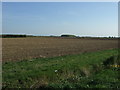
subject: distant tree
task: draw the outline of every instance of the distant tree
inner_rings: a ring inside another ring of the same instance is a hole
[[[13,34],[15,35],[11,34],[6,34],[1,36],[3,37],[1,38],[13,38],[22,37],[26,37],[26,35],[17,35]]]
[[[61,37],[77,37],[74,35],[69,35],[63,34],[65,35],[61,35]]]

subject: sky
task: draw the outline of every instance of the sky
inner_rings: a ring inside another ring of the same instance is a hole
[[[0,1],[0,33],[2,33],[2,3]]]
[[[60,36],[62,34],[71,34],[79,36],[118,36],[118,3],[116,2],[3,2],[2,5],[2,16],[3,14],[2,21],[2,33],[13,34],[28,34],[46,36],[53,35],[58,36],[56,35]]]

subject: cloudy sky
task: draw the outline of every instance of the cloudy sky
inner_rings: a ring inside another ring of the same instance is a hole
[[[2,16],[3,14],[3,33],[18,34],[26,34],[41,35],[45,36],[52,35],[71,34],[82,36],[118,36],[118,3],[116,2],[15,2],[3,2],[2,7],[3,11]]]

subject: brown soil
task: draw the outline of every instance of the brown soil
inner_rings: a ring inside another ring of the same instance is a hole
[[[2,58],[3,62],[8,61],[15,61],[27,59],[38,58],[52,57],[66,55],[71,54],[75,54],[79,53],[88,52],[100,50],[102,50],[116,48],[118,47],[118,40],[114,39],[115,40],[103,39],[88,39],[80,38],[82,39],[74,38],[63,38],[45,37],[29,37],[27,38],[3,38],[2,41]]]

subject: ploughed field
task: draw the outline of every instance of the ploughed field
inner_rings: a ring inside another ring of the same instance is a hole
[[[27,60],[35,58],[43,58],[50,57],[61,56],[71,54],[75,54],[88,52],[102,50],[117,48],[118,48],[118,40],[116,39],[100,39],[82,38],[69,38],[51,37],[29,37],[25,38],[2,38],[2,58],[3,62],[10,61]]]

